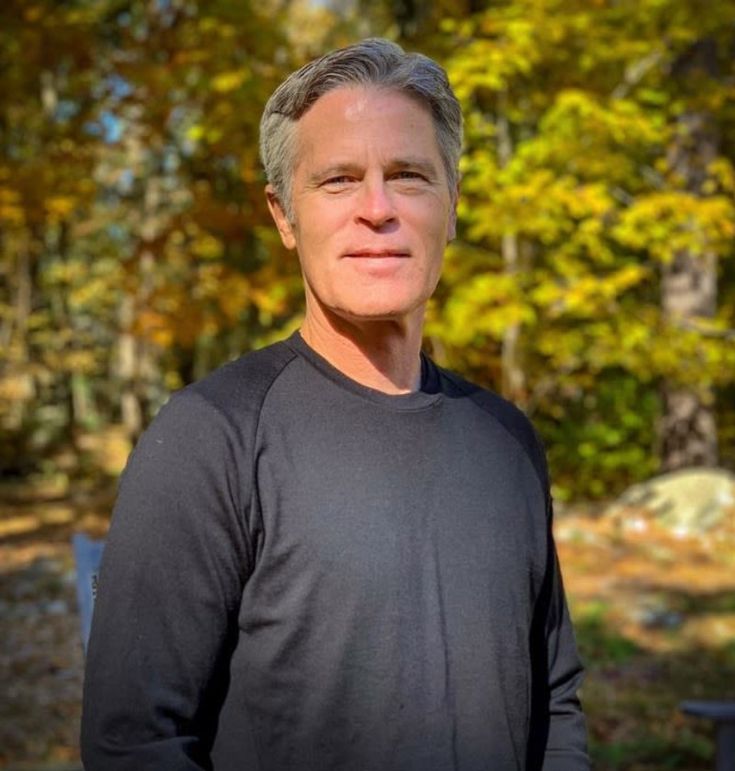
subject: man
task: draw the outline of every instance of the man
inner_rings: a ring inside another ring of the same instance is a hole
[[[438,282],[444,246],[454,233],[461,123],[460,109],[441,68],[386,41],[369,40],[324,56],[290,76],[271,97],[262,119],[261,144],[269,205],[286,248],[297,250],[304,277],[307,310],[300,332],[283,342],[243,357],[175,395],[139,442],[124,475],[103,562],[86,674],[82,744],[86,771],[214,769],[218,771],[477,771],[588,770],[583,717],[576,696],[581,674],[550,533],[551,510],[544,454],[526,418],[508,403],[435,366],[420,350],[425,305]]]

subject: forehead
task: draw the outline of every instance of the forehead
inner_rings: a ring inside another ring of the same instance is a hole
[[[318,99],[296,124],[296,166],[302,161],[324,156],[334,156],[341,153],[358,154],[372,151],[405,153],[409,150],[438,157],[438,145],[431,111],[417,98],[396,90],[367,86],[346,86],[331,90]]]

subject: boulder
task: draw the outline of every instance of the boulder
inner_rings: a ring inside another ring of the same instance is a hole
[[[695,535],[709,531],[726,522],[731,522],[735,514],[735,474],[724,469],[690,468],[664,474],[631,487],[604,512],[606,516],[624,518],[635,512],[651,518],[661,525],[679,534]]]

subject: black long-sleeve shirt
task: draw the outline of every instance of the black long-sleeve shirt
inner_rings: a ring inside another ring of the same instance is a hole
[[[553,547],[547,473],[542,450],[526,418],[508,403],[423,360],[421,391],[395,397],[361,386],[332,367],[296,336],[244,357],[173,396],[140,441],[124,474],[103,561],[86,669],[81,750],[86,771],[188,771],[195,768],[222,771],[521,771],[587,771],[585,726],[576,693],[582,676]]]

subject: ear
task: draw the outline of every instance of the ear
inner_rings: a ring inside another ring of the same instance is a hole
[[[296,241],[293,227],[286,215],[283,207],[272,186],[268,184],[265,189],[266,196],[269,209],[280,235],[282,242],[287,249],[292,250],[296,248]]]

